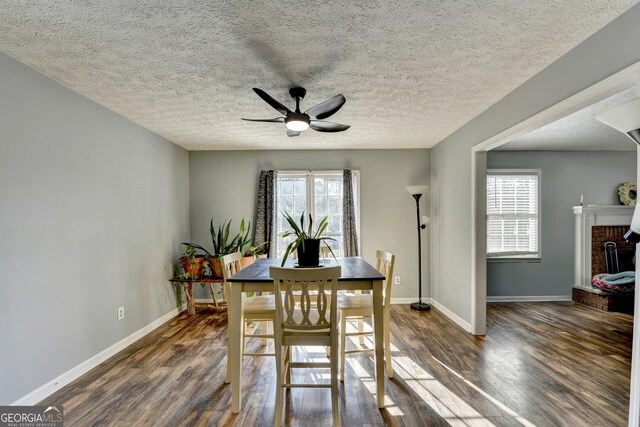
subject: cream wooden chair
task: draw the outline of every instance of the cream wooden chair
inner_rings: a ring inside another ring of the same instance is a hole
[[[373,351],[373,348],[363,348],[364,344],[364,336],[373,334],[370,332],[365,332],[363,326],[363,317],[372,315],[372,298],[371,294],[350,294],[344,295],[340,294],[338,297],[338,307],[341,316],[340,321],[340,381],[344,381],[345,359],[345,355],[360,352]],[[395,255],[384,251],[378,250],[376,253],[376,269],[386,277],[383,286],[383,328],[385,357],[387,376],[393,379],[393,371],[391,361],[390,338],[390,301],[395,259]],[[359,336],[360,340],[360,349],[346,351],[346,338],[349,336]],[[346,330],[348,320],[358,320],[358,332],[347,333]]]
[[[338,365],[336,357],[332,357],[329,362],[295,362],[291,360],[291,346],[314,346],[337,347],[338,342],[337,319],[337,310],[329,310],[329,307],[336,307],[337,294],[336,289],[337,281],[341,274],[341,266],[305,269],[280,268],[271,266],[270,275],[274,280],[274,301],[276,308],[276,320],[274,326],[277,380],[276,403],[274,418],[274,426],[281,426],[283,417],[284,389],[294,387],[331,388],[333,423],[336,427],[341,425],[338,398]],[[330,368],[331,384],[304,384],[291,382],[291,368]],[[299,303],[296,302],[296,293],[300,293]]]
[[[321,262],[325,262],[331,255],[329,248],[325,245],[321,243],[319,253]],[[300,303],[300,294],[295,291],[294,296],[296,303]],[[326,347],[326,353],[327,357],[330,357],[331,351],[330,347]],[[297,259],[297,251],[294,251],[290,254],[293,254],[293,259]],[[310,294],[314,295],[315,291]],[[314,300],[313,296],[312,301]]]
[[[274,335],[268,331],[268,323],[274,325],[275,315],[275,306],[274,299],[272,295],[243,297],[244,317],[244,323],[242,327],[242,356],[275,356],[275,353],[245,353],[245,344],[247,339],[257,338],[261,338],[263,346],[266,346],[269,338],[273,339]],[[224,282],[223,286],[225,295],[231,295],[230,285],[227,279],[242,269],[241,260],[243,256],[239,251],[228,255],[222,256],[221,260]],[[247,334],[247,322],[260,322],[261,333]],[[227,374],[225,382],[230,383],[229,363],[227,363]]]

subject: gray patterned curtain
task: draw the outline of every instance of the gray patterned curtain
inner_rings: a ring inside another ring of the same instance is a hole
[[[343,170],[343,227],[344,257],[359,256],[358,249],[356,227],[355,212],[353,192],[352,175],[351,170]]]
[[[264,242],[268,242],[268,257],[276,257],[276,223],[277,201],[277,172],[273,170],[261,170],[258,185],[258,197],[257,204],[256,221],[254,237],[254,246]]]

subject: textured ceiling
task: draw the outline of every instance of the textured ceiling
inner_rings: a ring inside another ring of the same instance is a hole
[[[397,0],[290,1],[118,0],[50,0],[36,1],[0,0],[0,50],[147,128],[188,149],[397,148],[431,147],[636,3],[631,0],[547,0],[535,1],[467,0],[436,2]],[[330,120],[352,125],[348,131],[335,134],[317,133],[310,130],[295,138],[286,137],[283,125],[241,122],[240,117],[269,118],[279,115],[250,90],[257,86],[291,107],[287,89],[293,85],[303,85],[308,91],[302,110],[342,92],[348,103]]]
[[[597,113],[635,98],[635,88],[632,88],[558,120],[499,147],[498,150],[621,150],[636,151],[636,145],[629,137],[603,124],[594,118]]]

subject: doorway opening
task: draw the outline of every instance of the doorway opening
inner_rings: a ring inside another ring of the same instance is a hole
[[[487,310],[488,274],[494,276],[493,263],[487,269],[487,169],[502,165],[504,161],[515,161],[516,156],[508,153],[516,150],[495,150],[501,147],[514,147],[519,139],[521,144],[538,131],[585,109],[596,108],[610,98],[622,97],[635,87],[637,75],[640,70],[639,62],[516,125],[472,147],[472,237],[473,241],[472,272],[472,332],[477,335],[486,334]],[[633,334],[630,411],[629,420],[640,420],[640,404],[637,398],[640,394],[640,334]],[[578,190],[578,194],[566,194],[566,199],[571,199],[573,207],[584,207],[590,204],[604,203],[599,198],[604,194],[584,196],[590,192]],[[638,181],[637,166],[639,154],[635,145],[629,140],[631,151],[626,151],[626,157],[632,161],[636,172],[632,177],[632,181]],[[571,240],[575,239],[576,221],[573,212],[569,211],[566,215],[575,224],[570,229]],[[541,237],[542,263],[546,258],[544,232]],[[634,328],[637,332],[640,327],[638,316],[634,316]],[[635,310],[640,304],[640,294],[635,293]],[[577,267],[573,265],[571,277],[578,277]],[[505,263],[495,270],[509,270],[510,266]],[[540,230],[544,231],[544,213],[541,216]],[[545,173],[542,169],[541,182],[545,183]],[[573,289],[574,279],[568,285]],[[557,297],[562,295],[546,295],[552,297]],[[568,294],[561,294],[567,299]],[[544,211],[544,201],[541,207]],[[589,197],[595,198],[590,202]]]

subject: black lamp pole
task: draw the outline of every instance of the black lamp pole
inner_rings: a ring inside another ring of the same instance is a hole
[[[426,226],[425,224],[421,224],[420,219],[420,214],[419,201],[421,197],[421,192],[416,194],[412,194],[416,202],[417,234],[418,232],[418,269],[419,273],[418,278],[419,302],[415,302],[410,305],[411,309],[421,311],[425,311],[430,310],[430,304],[422,302],[422,286],[421,282],[422,274],[421,237],[421,232]]]

